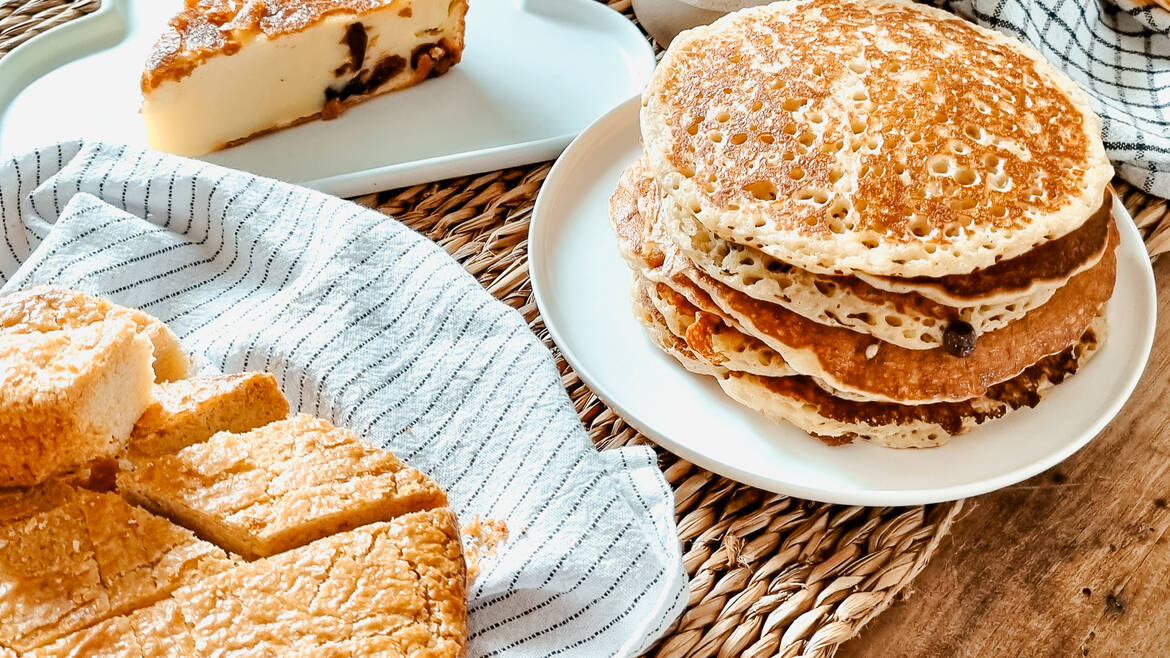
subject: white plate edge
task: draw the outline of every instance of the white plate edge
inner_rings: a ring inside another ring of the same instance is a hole
[[[1082,435],[1081,441],[1072,442],[1042,459],[1000,475],[971,483],[931,489],[888,490],[884,489],[859,489],[841,497],[840,492],[788,484],[778,489],[774,483],[716,462],[643,426],[622,404],[605,393],[590,370],[568,345],[555,325],[545,322],[550,336],[566,360],[591,391],[612,408],[629,424],[656,443],[694,464],[743,483],[770,491],[825,503],[873,506],[901,506],[939,503],[984,494],[1019,482],[1046,470],[1070,457],[1098,436],[1128,402],[1147,367],[1156,329],[1157,294],[1152,265],[1147,258],[1143,258],[1141,268],[1146,300],[1152,310],[1141,330],[1141,367],[1130,373],[1123,386],[1123,394],[1115,396],[1109,406]],[[568,146],[548,174],[534,205],[528,236],[530,277],[534,298],[542,318],[548,309],[542,275],[545,250],[533,247],[547,242],[543,230],[546,201],[544,192],[561,175],[559,171],[571,167],[579,149],[585,149],[595,130],[600,131],[610,123],[619,123],[622,114],[629,111],[628,106],[640,104],[640,96],[635,96],[617,105],[587,128]],[[1144,244],[1130,214],[1115,194],[1114,210],[1118,217],[1130,220],[1118,222],[1123,242],[1131,240]]]

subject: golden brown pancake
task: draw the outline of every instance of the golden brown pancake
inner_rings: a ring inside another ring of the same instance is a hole
[[[719,314],[741,330],[776,350],[795,371],[821,378],[837,389],[885,401],[915,404],[965,400],[984,395],[991,386],[1014,377],[1043,358],[1065,350],[1083,335],[1096,315],[1112,294],[1116,269],[1114,249],[1118,239],[1115,226],[1111,228],[1111,248],[1096,266],[1072,278],[1050,301],[1018,321],[981,337],[972,355],[964,358],[952,356],[942,349],[910,350],[878,341],[851,330],[821,325],[777,305],[757,300],[719,282],[692,266],[670,241],[657,242],[645,239],[646,223],[639,213],[628,209],[611,216],[626,258],[652,281],[667,283],[704,311]]]
[[[875,276],[859,273],[858,278],[883,290],[898,292],[914,292],[944,304],[986,303],[990,300],[1019,298],[1041,285],[1062,285],[1070,278],[1097,263],[1103,255],[1108,244],[1112,210],[1113,195],[1110,189],[1098,210],[1080,227],[1060,238],[1045,243],[1022,255],[970,273],[933,278],[929,277],[896,278]]]
[[[651,334],[664,330],[672,335],[655,337],[656,342],[672,342],[685,341],[686,348],[695,352],[703,361],[711,366],[709,374],[729,370],[769,377],[788,376],[796,373],[783,361],[781,356],[758,340],[741,332],[724,322],[720,316],[702,311],[692,305],[681,295],[664,284],[656,284],[636,275],[632,292],[635,313]]]
[[[904,0],[806,0],[776,3],[738,12],[680,35],[665,54],[644,95],[641,128],[651,172],[667,194],[722,239],[755,247],[795,267],[826,274],[866,273],[898,277],[958,275],[1014,258],[1076,229],[1097,209],[1113,172],[1100,139],[1101,124],[1084,92],[1030,47],[941,10]]]
[[[640,159],[625,171],[611,199],[611,216],[628,212],[622,207],[637,205],[639,213],[655,218],[650,231],[662,226],[652,240],[673,240],[688,260],[715,279],[761,301],[772,302],[822,324],[849,328],[908,349],[933,349],[944,343],[947,329],[958,322],[970,325],[975,337],[1002,328],[1045,302],[1073,275],[1097,263],[1107,246],[1109,212],[1099,212],[1089,223],[1065,237],[1036,249],[1043,253],[1031,258],[1031,253],[975,273],[934,280],[924,277],[913,280],[884,278],[871,285],[868,276],[837,276],[811,273],[778,260],[757,249],[720,240],[668,198],[664,198]],[[984,294],[975,293],[977,285],[983,288]],[[967,296],[947,298],[952,293]]]
[[[701,347],[669,330],[663,315],[651,306],[643,293],[634,305],[654,342],[691,372],[716,377],[724,391],[735,400],[778,420],[788,421],[829,445],[840,445],[861,439],[894,448],[936,447],[986,421],[999,418],[1016,409],[1035,406],[1050,389],[1075,372],[1092,358],[1103,339],[1104,323],[1101,319],[1081,337],[1077,344],[1058,354],[1046,357],[1009,381],[991,387],[985,396],[966,401],[911,405],[840,398],[830,387],[812,377],[801,375],[770,377],[730,370],[717,354],[714,359]],[[672,297],[682,306],[688,303],[678,297]]]

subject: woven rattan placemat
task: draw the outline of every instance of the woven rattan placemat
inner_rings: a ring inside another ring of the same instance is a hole
[[[650,654],[664,656],[799,656],[825,658],[907,590],[963,507],[963,502],[904,508],[867,508],[820,504],[765,492],[722,478],[659,449],[660,464],[675,491],[677,519],[686,568],[691,579],[689,604],[677,626]],[[392,215],[440,244],[497,297],[519,310],[556,355],[564,384],[593,440],[602,448],[648,442],[591,393],[559,355],[539,317],[528,278],[526,240],[534,199],[550,167],[549,163],[448,180],[366,196],[356,201]],[[40,32],[96,9],[99,0],[0,0],[0,56]],[[1170,251],[1170,205],[1143,194],[1119,180],[1115,183],[1146,237],[1151,253]],[[617,0],[609,5],[630,16],[629,0]]]

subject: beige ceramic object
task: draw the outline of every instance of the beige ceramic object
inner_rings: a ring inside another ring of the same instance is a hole
[[[653,38],[665,48],[679,32],[696,26],[708,24],[729,12],[748,7],[767,4],[769,0],[633,0],[633,9],[640,23]]]

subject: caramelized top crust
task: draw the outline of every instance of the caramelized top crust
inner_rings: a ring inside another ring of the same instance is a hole
[[[663,59],[644,97],[642,132],[652,170],[664,190],[721,238],[758,248],[785,262],[823,274],[865,273],[898,277],[962,274],[1008,259],[1077,228],[1097,209],[1112,171],[1100,140],[1100,122],[1082,91],[1027,46],[940,10],[900,0],[811,0],[779,3],[731,14],[715,23],[680,35]]]
[[[238,51],[245,39],[260,33],[270,38],[302,31],[334,13],[361,13],[379,9],[394,9],[407,4],[407,0],[186,0],[186,9],[172,19],[151,52],[141,82],[142,90],[147,93],[166,80],[183,78],[203,61],[215,55],[229,55]]]

